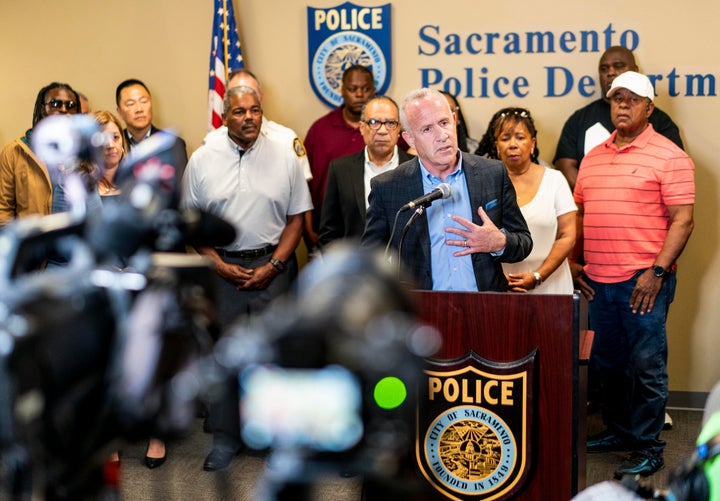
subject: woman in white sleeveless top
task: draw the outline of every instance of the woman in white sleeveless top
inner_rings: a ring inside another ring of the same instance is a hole
[[[517,201],[529,227],[533,242],[533,250],[526,259],[518,263],[503,263],[503,269],[508,278],[511,291],[553,294],[573,294],[573,282],[567,258],[572,251],[576,236],[576,217],[577,209],[565,177],[558,171],[538,164],[535,126],[529,112],[520,108],[508,108],[501,112],[493,125],[497,157],[505,163],[511,181],[517,194]]]

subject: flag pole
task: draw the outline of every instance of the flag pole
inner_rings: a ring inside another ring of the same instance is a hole
[[[222,124],[222,103],[230,74],[234,69],[243,68],[241,51],[235,23],[232,0],[213,0],[213,23],[209,67],[209,87],[208,98],[209,120],[209,130],[213,130]]]
[[[224,68],[225,76],[224,80],[226,85],[229,75],[228,61],[229,53],[228,33],[227,12],[227,0],[223,0],[223,33],[224,55]]]

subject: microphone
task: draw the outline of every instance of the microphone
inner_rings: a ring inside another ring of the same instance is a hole
[[[428,207],[432,204],[432,202],[438,199],[445,199],[450,197],[452,193],[451,186],[446,183],[440,183],[434,190],[406,204],[399,209],[402,211],[415,208],[419,206]]]

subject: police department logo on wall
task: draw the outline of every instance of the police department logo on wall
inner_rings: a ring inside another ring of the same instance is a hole
[[[342,105],[342,97],[340,93],[343,73],[348,67],[358,64],[369,68],[373,72],[377,94],[384,94],[389,86],[391,75],[391,23],[390,4],[374,7],[363,7],[347,2],[336,7],[324,9],[308,7],[308,28],[309,72],[311,84],[317,96],[326,104],[332,107]]]
[[[483,359],[472,352],[460,360],[445,362],[428,361],[418,400],[418,424],[416,453],[418,464],[425,478],[448,498],[458,500],[491,500],[514,493],[524,484],[530,465],[529,447],[531,436],[531,403],[534,359],[536,352],[517,362],[499,364]]]

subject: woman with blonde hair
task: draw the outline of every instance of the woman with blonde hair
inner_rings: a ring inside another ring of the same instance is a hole
[[[103,156],[104,164],[101,177],[98,182],[98,190],[101,197],[116,196],[120,194],[120,189],[114,182],[117,170],[127,151],[129,151],[126,138],[123,132],[122,124],[117,116],[110,112],[105,110],[94,112],[94,117],[107,137],[107,142],[103,150]]]
[[[94,113],[95,120],[101,125],[102,131],[107,135],[107,142],[103,150],[104,168],[98,183],[98,190],[102,199],[108,200],[121,194],[121,190],[115,181],[116,175],[120,164],[129,150],[126,137],[119,118],[109,111],[99,111]],[[144,461],[146,466],[151,469],[161,466],[165,462],[166,456],[165,443],[157,438],[150,438]]]

